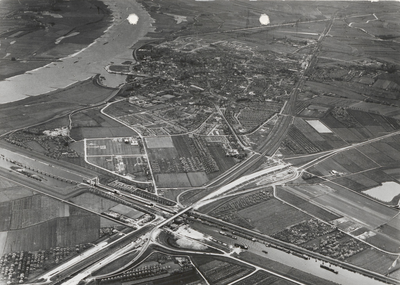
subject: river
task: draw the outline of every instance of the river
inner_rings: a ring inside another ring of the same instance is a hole
[[[0,104],[4,103],[17,101],[25,98],[29,96],[34,96],[50,92],[56,89],[66,87],[76,82],[84,80],[98,73],[104,77],[103,84],[109,87],[117,87],[125,82],[126,76],[115,74],[109,74],[104,67],[112,63],[118,64],[128,60],[132,60],[132,45],[145,35],[151,27],[151,19],[149,15],[136,1],[124,0],[117,1],[107,0],[103,0],[109,7],[112,11],[114,19],[112,24],[101,37],[87,47],[57,62],[53,62],[44,66],[17,76],[12,77],[0,82]],[[139,20],[136,25],[132,25],[127,21],[128,16],[133,13],[138,14]]]

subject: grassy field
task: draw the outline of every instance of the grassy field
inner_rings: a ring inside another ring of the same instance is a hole
[[[0,203],[10,201],[17,199],[26,197],[31,196],[35,194],[32,190],[29,190],[18,185],[12,183],[8,183],[8,181],[3,181],[1,183],[4,185],[0,186]]]
[[[322,220],[327,221],[335,220],[336,219],[340,217],[319,207],[289,192],[284,190],[283,188],[279,187],[276,191],[278,197],[282,199],[290,204],[295,206],[312,215]]]
[[[53,199],[46,196],[40,195],[33,195],[35,196],[28,197],[21,199],[15,200],[11,202],[11,217],[10,230],[14,230],[29,227],[36,224],[56,218],[61,217],[66,217],[70,216],[69,209],[69,205],[65,204]]]
[[[97,108],[86,110],[76,113],[72,116],[72,128],[70,132],[70,136],[76,140],[80,140],[84,138],[97,138],[130,137],[137,137],[137,133],[131,129],[122,125],[119,123],[100,113],[100,110]]]
[[[145,139],[147,147],[151,149],[156,148],[170,148],[174,147],[173,139],[170,137],[147,137]]]
[[[382,274],[386,274],[388,269],[396,258],[396,256],[391,255],[383,253],[375,249],[371,248],[354,255],[347,260],[347,262],[378,273]]]
[[[87,160],[93,164],[106,169],[112,172],[115,172],[121,175],[129,175],[134,176],[136,180],[147,180],[145,173],[147,166],[147,162],[141,153],[139,146],[124,142],[124,138],[114,138],[112,139],[91,139],[86,141],[86,154]]]
[[[194,150],[193,144],[188,137],[189,136],[174,136],[172,137],[173,143],[180,156],[188,157],[192,156],[196,154]]]
[[[67,205],[51,198],[41,195],[35,195],[6,202],[0,203],[0,213],[2,218],[0,224],[0,231],[3,238],[0,251],[5,252],[19,251],[23,250],[27,251],[32,250],[47,249],[58,246],[69,246],[81,243],[93,241],[98,238],[100,225],[100,217],[72,206]],[[93,198],[91,202],[93,205]]]
[[[200,186],[229,169],[236,164],[236,160],[232,157],[227,157],[220,143],[207,142],[200,138],[190,138],[187,136],[174,136],[172,137],[150,137],[146,138],[146,143],[149,148],[148,153],[153,172],[155,175],[156,182],[161,188],[176,187],[195,187]]]
[[[387,223],[387,225],[392,227],[396,229],[396,230],[400,230],[400,217],[398,214],[397,216],[392,219],[392,220]]]
[[[309,171],[320,176],[324,176],[328,179],[335,179],[336,177],[332,175],[332,170],[334,170],[347,175],[361,171],[366,171],[366,170],[379,168],[380,166],[376,161],[365,153],[362,148],[354,149],[339,153],[331,158],[325,160],[310,168]],[[378,152],[377,151],[373,154],[376,156]]]
[[[16,251],[36,251],[42,249],[49,249],[50,247],[63,246],[71,246],[82,243],[90,242],[95,240],[99,237],[100,217],[93,215],[87,215],[81,216],[77,215],[75,216],[53,219],[33,226],[22,229],[10,231],[8,233],[6,242],[4,248],[4,253]]]
[[[67,217],[70,215],[69,210],[69,206],[46,196],[40,195],[35,195],[0,203],[1,220],[0,227],[0,231],[16,230],[28,227],[50,220],[61,217]]]
[[[371,243],[379,248],[381,248],[390,252],[399,253],[400,253],[400,248],[399,231],[394,229],[390,230],[388,226],[383,226],[384,230],[382,230],[382,233],[379,233],[371,237],[367,238],[367,242]]]
[[[224,258],[200,256],[196,255],[192,257],[193,262],[210,284],[214,284],[223,285],[228,284],[248,274],[252,271],[252,268],[241,264],[237,262],[231,262]]]
[[[156,183],[159,187],[163,188],[176,187],[188,187],[192,186],[186,173],[170,173],[166,174],[156,174],[155,177]]]
[[[118,203],[114,201],[101,197],[89,192],[80,195],[69,200],[80,206],[84,207],[95,212],[101,213],[117,205],[118,205]]]
[[[91,139],[86,141],[87,155],[107,156],[110,155],[125,155],[140,154],[139,146],[135,145],[131,145],[130,143],[124,143],[121,138],[121,142],[117,139],[101,139],[95,140]]]
[[[0,231],[6,231],[10,229],[11,223],[11,217],[12,219],[11,212],[11,203],[6,202],[2,202],[1,204],[0,202],[0,215],[2,218],[0,221]]]
[[[223,173],[235,165],[238,162],[232,157],[227,157],[224,150],[221,145],[222,144],[215,143],[211,143],[208,147],[209,150],[212,156],[218,165],[219,171],[212,173],[208,174],[209,179],[212,179]]]
[[[248,285],[246,284],[259,285],[265,284],[272,285],[285,284],[289,285],[294,284],[296,284],[289,281],[284,281],[278,277],[276,277],[276,276],[260,270],[248,277],[234,284],[237,285]]]
[[[60,90],[54,91],[47,94],[28,98],[23,100],[24,103],[18,102],[3,104],[0,108],[0,121],[3,122],[0,128],[0,133],[3,133],[11,128],[16,129],[30,126],[36,123],[38,124],[43,121],[57,117],[61,117],[71,111],[83,105],[85,105],[100,101],[110,95],[113,91],[113,90],[101,88],[93,84],[91,80],[85,81]],[[26,116],[21,116],[21,112],[26,114]],[[87,94],[83,98],[82,93]],[[20,108],[24,105],[23,109]]]
[[[309,216],[285,204],[278,200],[274,199],[269,200],[258,204],[239,211],[238,216],[244,219],[250,223],[253,227],[261,232],[266,234],[271,235],[280,231],[287,227],[300,222],[304,220],[309,219]],[[264,221],[268,221],[267,223]]]
[[[209,181],[206,174],[203,172],[191,172],[186,174],[190,182],[191,186],[195,187],[200,186],[204,184]]]

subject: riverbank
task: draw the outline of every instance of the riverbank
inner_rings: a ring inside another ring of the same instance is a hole
[[[71,55],[20,75],[9,78],[0,82],[0,104],[18,101],[30,97],[48,93],[57,89],[64,88],[74,83],[88,78],[96,74],[100,74],[103,77],[102,84],[106,86],[116,88],[125,82],[125,76],[110,74],[105,70],[105,66],[113,63],[118,64],[128,60],[132,60],[132,52],[131,47],[149,31],[152,21],[148,13],[144,10],[142,6],[135,1],[129,0],[114,1],[108,0],[103,0],[104,3],[112,13],[112,23],[103,34],[92,43],[83,49]],[[132,25],[127,21],[128,16],[133,13],[140,17],[136,25]],[[59,43],[60,47],[63,42]]]

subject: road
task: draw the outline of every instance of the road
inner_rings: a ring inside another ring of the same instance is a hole
[[[78,257],[71,260],[65,263],[40,277],[49,283],[56,276],[72,276],[83,268],[78,267],[85,263],[86,269],[62,284],[77,284],[93,272],[116,259],[138,245],[137,243],[131,241],[132,238],[142,236],[144,242],[138,256],[141,256],[147,249],[152,240],[153,234],[159,229],[176,218],[187,212],[200,207],[211,200],[228,192],[238,186],[249,181],[269,174],[276,171],[281,171],[285,169],[287,165],[282,164],[250,174],[241,176],[246,172],[260,160],[266,156],[273,156],[278,149],[287,133],[293,118],[297,96],[302,86],[306,79],[306,73],[311,72],[314,67],[321,44],[321,43],[330,30],[334,20],[334,15],[319,38],[310,59],[309,65],[293,88],[290,98],[283,108],[276,123],[266,140],[266,143],[257,150],[261,153],[252,156],[235,169],[222,176],[211,184],[212,192],[176,214],[156,225],[145,227],[136,232],[126,235],[111,243],[102,243],[89,250]],[[66,168],[58,164],[57,169],[64,171],[62,175],[72,175],[75,182],[84,178],[93,178],[93,176],[89,176],[83,172],[81,173],[76,171],[76,166]],[[284,244],[263,235],[248,231],[245,233],[275,244],[280,244],[292,250],[303,252],[305,251],[289,244]],[[245,231],[245,230],[237,226],[236,230]],[[365,270],[357,268],[357,270],[365,273]],[[141,199],[137,199],[137,203],[142,203]],[[337,260],[327,260],[338,263]],[[118,249],[111,248],[115,245]],[[317,256],[320,258],[328,258],[321,256]],[[106,115],[103,108],[102,113]],[[316,254],[308,252],[309,255]],[[21,179],[19,176],[16,180]]]
[[[262,250],[266,250],[269,254],[274,253],[274,255],[267,257],[276,261],[307,272],[311,272],[317,276],[324,278],[324,272],[321,276],[320,268],[307,264],[305,259],[293,255],[296,253],[310,257],[311,263],[316,263],[320,264],[327,263],[334,266],[339,271],[342,276],[338,279],[328,279],[334,280],[340,284],[376,284],[372,278],[391,284],[399,284],[398,280],[376,273],[366,269],[319,254],[302,248],[293,244],[287,243],[257,232],[243,228],[233,224],[217,219],[210,216],[195,212],[194,215],[212,224],[214,229],[217,228],[214,232],[215,238],[226,242],[232,244],[234,241],[217,233],[221,228],[225,228],[236,233],[237,238],[236,242],[249,245],[249,251],[255,254],[263,256]],[[264,243],[281,247],[281,249],[277,249],[271,246],[266,247]],[[212,231],[206,230],[207,234],[213,235]],[[365,281],[362,283],[356,282],[361,279]],[[344,275],[347,279],[341,279]],[[355,274],[355,272],[363,274]],[[252,241],[252,238],[257,239]],[[243,234],[246,238],[242,237]]]
[[[73,276],[78,272],[85,268],[85,271],[79,274],[67,281],[67,284],[76,284],[90,273],[95,271],[115,260],[120,256],[133,249],[137,244],[133,241],[135,241],[148,233],[155,226],[151,225],[147,225],[140,229],[125,234],[121,234],[121,237],[117,239],[113,236],[109,240],[103,241],[79,255],[63,264],[40,276],[36,279],[42,284],[51,284],[55,282],[59,279],[65,278],[69,276]]]
[[[264,144],[260,146],[257,150],[259,154],[253,156],[249,159],[237,169],[213,182],[213,186],[223,185],[231,182],[240,177],[253,166],[253,165],[266,156],[273,156],[277,151],[286,135],[295,114],[295,106],[300,88],[303,85],[307,78],[306,73],[311,72],[314,67],[321,44],[324,39],[329,32],[334,22],[334,14],[319,38],[311,56],[310,62],[291,92],[289,100],[284,106],[281,112],[276,123],[267,137]]]
[[[305,80],[305,76],[303,75],[296,84],[292,92],[289,102],[285,104],[284,109],[279,117],[277,122],[269,136],[265,145],[260,149],[262,153],[258,156],[253,156],[243,163],[240,168],[237,168],[213,183],[213,187],[215,190],[208,195],[202,198],[195,203],[168,219],[156,226],[157,229],[172,221],[177,217],[188,211],[201,206],[204,201],[211,199],[226,192],[239,185],[257,177],[282,169],[287,166],[281,165],[245,176],[237,179],[258,161],[266,155],[271,156],[276,152],[285,136],[292,121],[292,117],[291,114],[293,113],[296,100],[299,89]],[[316,55],[321,42],[328,32],[333,22],[333,17],[332,19],[318,40],[317,48],[313,52],[310,63],[307,69],[311,69],[315,61]],[[141,249],[143,253],[147,248],[148,244]],[[216,185],[224,185],[218,189]]]
[[[83,167],[63,161],[53,159],[43,155],[18,147],[3,141],[0,141],[0,155],[4,155],[4,157],[18,162],[33,169],[40,170],[47,173],[51,173],[55,175],[72,180],[78,183],[82,183],[84,178],[93,178],[97,176],[97,173],[93,171]]]

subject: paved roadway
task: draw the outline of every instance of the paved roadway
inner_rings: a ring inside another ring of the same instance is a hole
[[[68,179],[73,180],[78,183],[82,183],[84,178],[93,178],[99,175],[95,172],[86,168],[64,161],[56,160],[40,154],[18,147],[3,141],[0,141],[0,155],[4,155],[6,158],[11,159],[23,164],[24,166],[28,166],[31,168],[40,170],[47,173],[51,173]]]
[[[295,86],[290,99],[273,129],[265,145],[261,149],[261,155],[252,157],[240,168],[226,176],[215,184],[218,185],[229,182],[235,181],[234,182],[223,187],[200,200],[196,203],[170,218],[159,224],[149,233],[152,234],[154,230],[163,226],[177,217],[199,205],[204,201],[226,192],[239,184],[248,180],[244,177],[236,181],[234,180],[256,163],[261,158],[265,155],[273,155],[279,147],[283,139],[286,134],[292,120],[291,114],[293,113],[297,95],[299,91],[299,88],[305,80],[304,74]],[[320,46],[320,43],[329,31],[334,19],[332,19],[319,39],[316,49],[314,50],[308,70],[310,70],[315,62],[317,52]],[[96,270],[102,266],[104,266],[104,264],[92,266],[81,275],[79,275],[63,284],[75,284],[94,270]],[[123,252],[120,250],[106,258],[103,262],[110,262]],[[251,177],[255,177],[269,173],[267,169],[267,172],[260,173],[260,172],[252,174]],[[56,273],[53,271],[44,277],[48,279]],[[103,249],[103,245],[99,245],[96,252],[97,253]],[[67,263],[66,267],[61,267],[60,270],[64,270],[70,266]],[[123,240],[127,239],[131,235],[126,235]],[[83,255],[82,258],[78,263],[85,260]],[[279,170],[283,166],[279,166],[276,170]],[[130,250],[131,246],[128,246],[126,250]],[[142,252],[148,247],[144,246]]]
[[[132,232],[121,234],[121,237],[115,240],[114,235],[105,241],[103,241],[67,262],[38,277],[37,280],[42,280],[40,284],[54,284],[58,279],[62,279],[73,275],[85,268],[86,268],[84,274],[79,275],[79,281],[76,276],[62,284],[78,284],[80,280],[87,276],[89,271],[91,272],[95,271],[117,259],[120,256],[133,249],[137,245],[131,240],[136,240],[152,230],[154,226],[150,224]]]
[[[267,137],[265,144],[258,148],[260,154],[252,157],[247,161],[238,169],[229,173],[230,174],[215,181],[212,185],[219,185],[231,182],[242,175],[258,161],[265,156],[272,156],[276,153],[288,131],[289,127],[292,122],[295,109],[296,100],[301,87],[307,79],[305,75],[307,72],[311,72],[314,67],[321,44],[321,43],[330,30],[334,20],[334,15],[319,38],[315,48],[314,48],[310,62],[307,68],[301,76],[299,80],[295,85],[288,101],[284,106],[278,119],[272,130]]]
[[[267,235],[252,231],[224,221],[196,212],[195,215],[208,222],[214,225],[218,231],[223,227],[246,236],[245,238],[236,233],[237,239],[236,241],[218,234],[213,233],[209,229],[207,233],[215,236],[215,238],[231,244],[237,242],[248,245],[251,252],[255,254],[263,256],[262,249],[275,254],[267,257],[278,262],[282,262],[286,265],[305,270],[307,272],[310,270],[317,276],[324,278],[324,274],[321,275],[315,268],[309,268],[309,265],[305,264],[298,264],[298,262],[306,260],[293,255],[293,252],[300,253],[312,258],[313,263],[318,262],[323,264],[324,262],[332,265],[343,275],[347,277],[347,279],[338,278],[342,283],[338,284],[376,284],[375,281],[369,277],[376,278],[382,281],[386,281],[390,284],[400,284],[398,280],[379,274],[363,268],[325,256],[302,248],[298,246],[275,239]],[[292,252],[283,254],[284,251],[265,246],[264,243],[267,243],[279,246]],[[353,272],[363,273],[363,275],[353,274]],[[364,280],[364,283],[358,283],[357,280]],[[336,283],[339,280],[332,278]],[[256,241],[250,239],[255,237]]]

